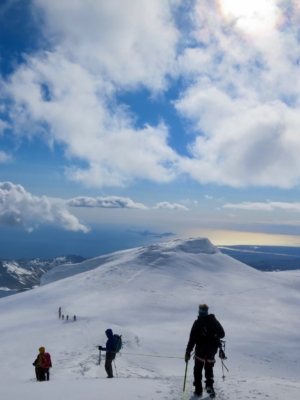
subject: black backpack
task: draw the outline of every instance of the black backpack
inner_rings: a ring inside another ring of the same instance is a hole
[[[203,326],[202,330],[201,335],[206,343],[210,345],[214,345],[218,347],[220,347],[221,343],[219,335],[219,330],[217,325],[212,321],[214,323],[207,323],[204,325]]]

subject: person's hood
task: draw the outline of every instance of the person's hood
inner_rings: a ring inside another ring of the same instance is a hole
[[[44,354],[45,352],[45,348],[44,347],[40,347],[39,350],[40,354]]]
[[[114,337],[113,336],[113,332],[112,329],[107,329],[105,332],[107,337],[110,338]]]

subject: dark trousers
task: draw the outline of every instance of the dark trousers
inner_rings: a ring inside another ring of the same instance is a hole
[[[50,379],[50,375],[49,368],[43,368],[45,379],[47,381],[51,380]]]
[[[115,358],[115,353],[111,353],[107,352],[106,355],[105,365],[105,369],[107,373],[108,377],[112,378],[113,377],[113,373],[112,362]]]
[[[40,367],[35,367],[36,380],[39,381],[40,381]]]
[[[40,367],[36,367],[35,369],[37,381],[45,381],[45,374],[44,369]]]
[[[194,387],[195,385],[197,391],[197,389],[202,389],[202,373],[204,367],[206,382],[205,380],[206,387],[212,387],[214,382],[214,378],[213,369],[215,363],[214,358],[213,356],[204,359],[201,362],[199,359],[195,358],[194,374]]]
[[[36,376],[37,381],[49,381],[50,377],[49,368],[45,368],[37,367],[35,368]]]

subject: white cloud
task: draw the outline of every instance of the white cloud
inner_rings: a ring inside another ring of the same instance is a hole
[[[6,163],[12,161],[12,156],[0,150],[0,163]]]
[[[86,168],[74,166],[66,170],[67,177],[82,183],[87,186],[123,186],[135,179],[142,178],[164,183],[176,178],[178,167],[178,156],[168,145],[168,131],[165,125],[161,124],[155,127],[147,125],[140,129],[134,129],[134,122],[126,112],[124,108],[108,101],[107,96],[109,89],[104,81],[97,80],[79,65],[74,64],[66,60],[59,55],[50,53],[31,59],[12,76],[10,81],[5,87],[8,95],[15,100],[15,105],[11,112],[11,118],[14,122],[14,129],[18,134],[37,135],[43,136],[50,144],[54,142],[64,144],[67,158],[83,161],[87,164]],[[47,85],[51,93],[51,102],[43,97],[42,83]],[[49,129],[45,130],[46,125]]]
[[[157,203],[156,206],[152,207],[155,209],[161,209],[178,210],[182,210],[186,211],[190,210],[186,207],[180,204],[174,203],[172,204],[168,202],[159,202],[161,203]]]
[[[237,2],[230,2],[236,13],[234,18],[228,17],[228,13],[222,15],[217,1],[207,1],[197,0],[195,8],[195,21],[194,38],[200,45],[185,50],[179,59],[180,72],[192,82],[189,87],[183,90],[180,98],[175,104],[179,113],[193,122],[195,131],[198,135],[189,148],[193,158],[182,160],[182,168],[201,183],[213,182],[235,186],[258,185],[267,185],[283,187],[292,187],[300,182],[300,160],[298,156],[300,149],[300,137],[298,133],[300,129],[300,67],[299,62],[300,46],[297,35],[300,18],[300,9],[295,1],[291,2],[293,6],[292,18],[288,21],[288,10],[284,9],[285,3],[280,3],[281,11],[275,0],[270,0],[268,5],[255,3],[261,12],[271,7],[274,24],[270,22],[270,13],[265,14],[266,20],[259,13],[253,14],[253,3],[248,12],[246,6],[239,6]],[[264,22],[264,29],[252,31],[241,26],[244,22],[241,11],[250,13],[246,23]],[[279,26],[276,19],[280,13],[281,25]],[[226,2],[220,0],[221,5]]]
[[[300,212],[300,203],[296,203],[274,202],[269,202],[265,203],[257,202],[242,202],[244,203],[235,204],[229,203],[224,205],[223,208],[238,209],[250,210],[261,211],[272,211],[282,209],[280,210],[289,211]]]
[[[71,207],[97,208],[109,208],[136,209],[147,210],[150,208],[143,204],[134,202],[129,198],[114,196],[100,197],[94,198],[83,196],[73,198],[66,201],[66,204]],[[155,209],[183,210],[188,211],[189,209],[185,206],[180,204],[174,203],[172,204],[168,202],[161,202],[156,204],[157,205],[152,208]]]
[[[66,177],[88,186],[125,186],[136,180],[145,179],[160,183],[168,183],[181,174],[187,174],[201,183],[214,183],[234,186],[265,185],[288,188],[300,183],[300,75],[298,28],[300,21],[300,7],[296,1],[289,1],[294,10],[289,15],[287,3],[273,0],[256,0],[241,8],[240,2],[227,0],[198,0],[188,3],[193,26],[189,37],[183,36],[189,28],[185,27],[181,33],[175,25],[174,9],[184,2],[180,0],[78,0],[70,5],[70,0],[33,0],[34,11],[43,16],[43,50],[29,56],[1,86],[2,97],[10,100],[9,115],[14,133],[20,136],[38,135],[48,142],[61,144],[71,165],[66,171]],[[190,136],[189,157],[181,157],[169,146],[171,133],[164,122],[154,126],[147,125],[137,128],[136,122],[126,106],[117,102],[118,95],[146,88],[155,96],[168,88],[169,77],[182,79],[183,89],[174,105],[181,116],[192,122],[196,136]]]
[[[205,198],[209,200],[209,199],[213,199],[213,196],[207,195],[205,195]]]
[[[119,197],[115,196],[101,197],[94,198],[82,196],[67,200],[67,205],[71,207],[75,207],[98,208],[117,208],[136,209],[140,209],[145,210],[149,208],[140,203],[135,203],[129,198]]]
[[[56,45],[56,50],[66,59],[72,60],[94,76],[107,79],[112,83],[122,87],[142,85],[147,87],[151,90],[160,90],[166,86],[166,74],[172,70],[179,33],[175,26],[172,11],[178,4],[179,0],[143,0],[143,3],[139,0],[78,0],[70,5],[70,0],[32,0],[35,5],[44,16],[44,32],[46,37],[50,36]]]
[[[0,224],[10,226],[21,226],[27,228],[28,230],[32,230],[32,224],[39,223],[51,223],[67,230],[88,232],[88,228],[79,222],[79,220],[67,210],[65,201],[61,199],[50,198],[45,196],[40,197],[34,196],[25,190],[23,186],[14,184],[10,182],[0,182]]]
[[[276,1],[270,0],[254,0],[250,2],[243,2],[236,0],[220,0],[220,8],[226,18],[235,24],[238,28],[254,35],[265,34],[269,29],[273,29],[280,15],[279,10],[276,5]]]

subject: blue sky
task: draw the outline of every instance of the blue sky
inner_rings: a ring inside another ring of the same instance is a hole
[[[300,73],[300,42],[299,38],[300,6],[293,0],[253,0],[250,4],[236,0],[143,0],[80,0],[73,2],[66,0],[1,0],[0,6],[0,231],[24,230],[29,236],[43,227],[89,235],[97,227],[113,224],[163,232],[171,231],[183,236],[204,235],[219,243],[226,244],[300,244],[300,212],[299,189],[300,167]]]

